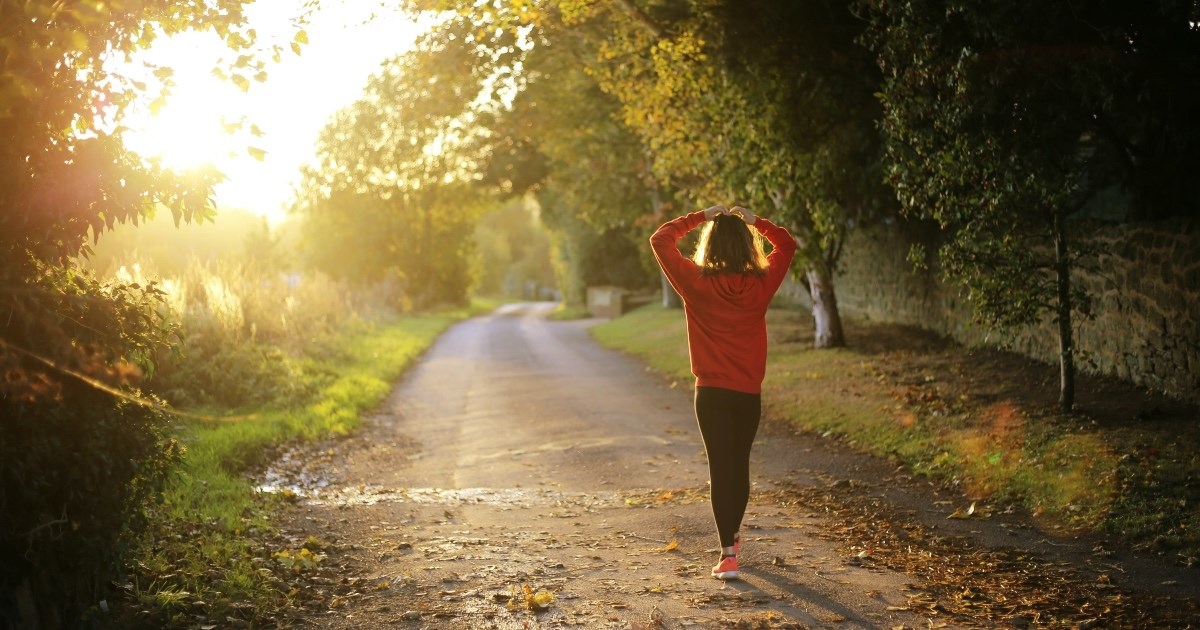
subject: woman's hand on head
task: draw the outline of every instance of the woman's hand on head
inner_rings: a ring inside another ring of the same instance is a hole
[[[726,213],[739,218],[749,225],[753,225],[757,218],[754,214],[747,209],[741,206],[734,206],[727,211]]]
[[[709,221],[713,220],[717,216],[729,213],[729,209],[721,205],[715,205],[704,210],[705,219]]]

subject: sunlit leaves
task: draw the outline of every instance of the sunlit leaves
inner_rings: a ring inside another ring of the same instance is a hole
[[[174,208],[187,220],[208,205],[208,193],[183,194],[177,187],[184,181],[170,182],[171,176],[134,177],[132,171],[160,172],[152,165],[141,165],[128,157],[119,142],[104,141],[97,145],[106,155],[89,159],[89,172],[84,173],[85,162],[78,159],[77,134],[120,133],[113,125],[138,93],[160,88],[160,94],[149,100],[148,109],[157,113],[167,101],[174,71],[169,67],[147,68],[151,86],[141,79],[100,72],[104,55],[129,57],[163,34],[208,28],[219,31],[233,48],[252,47],[255,36],[242,30],[242,1],[227,0],[184,7],[155,1],[133,12],[117,4],[95,2],[65,3],[42,1],[0,4],[0,23],[7,25],[0,42],[6,61],[0,73],[0,128],[9,140],[1,158],[6,199],[0,200],[0,221],[9,247],[26,238],[40,242],[39,251],[49,254],[45,246],[55,243],[54,257],[65,258],[75,254],[91,230],[105,229],[112,220],[127,221],[153,206],[154,198],[184,200]],[[57,177],[88,183],[88,187],[71,189],[75,195],[66,195]],[[238,65],[259,68],[259,61],[241,56]],[[189,184],[211,186],[212,180],[191,177]],[[101,212],[108,218],[97,222],[82,215]],[[136,181],[147,187],[135,192],[128,183]]]
[[[476,51],[462,39],[425,39],[413,53],[388,61],[369,81],[362,98],[336,114],[322,132],[318,144],[318,163],[305,171],[294,209],[303,215],[317,264],[331,273],[358,282],[390,281],[402,283],[412,304],[422,306],[438,302],[462,302],[470,282],[470,241],[461,235],[480,210],[485,191],[476,182],[481,176],[486,131],[475,122],[493,106],[482,94],[487,73],[478,74],[471,60]]]
[[[244,92],[248,91],[250,88],[250,81],[244,76],[240,74],[234,74],[230,76],[231,82],[235,84],[238,88]]]

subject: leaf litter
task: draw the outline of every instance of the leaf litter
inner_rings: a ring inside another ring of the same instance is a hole
[[[1134,597],[1113,583],[1109,574],[1092,577],[1067,562],[1050,562],[1037,553],[1015,549],[979,548],[967,540],[942,536],[924,525],[890,520],[879,498],[837,489],[795,485],[777,491],[776,500],[782,504],[803,505],[832,517],[827,526],[815,530],[819,538],[840,542],[847,552],[846,563],[899,571],[922,580],[920,586],[913,585],[902,608],[934,619],[949,619],[969,627],[993,627],[1001,624],[1016,627],[1077,628],[1082,627],[1193,627],[1200,615],[1200,602],[1147,595]],[[948,518],[985,518],[987,513],[973,505],[953,511]]]

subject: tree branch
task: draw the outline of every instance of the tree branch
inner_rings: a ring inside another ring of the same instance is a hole
[[[633,0],[615,0],[615,3],[621,7],[641,26],[658,39],[666,38],[664,29],[646,15],[639,7],[634,4]]]
[[[84,384],[104,393],[142,407],[159,411],[177,417],[187,418],[208,424],[213,424],[246,420],[257,418],[259,414],[246,414],[235,416],[215,416],[187,412],[171,408],[152,400],[124,392],[95,378],[60,364],[54,360],[15,344],[0,337],[0,349],[6,348],[16,353],[27,357],[61,374],[75,379]]]

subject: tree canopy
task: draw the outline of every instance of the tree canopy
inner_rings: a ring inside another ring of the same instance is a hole
[[[621,2],[574,12],[565,2],[562,11],[567,23],[593,24],[589,31],[601,34],[592,66],[604,89],[621,101],[623,122],[643,140],[657,180],[678,190],[690,205],[703,206],[722,200],[744,204],[787,225],[801,243],[798,261],[804,270],[803,279],[813,299],[818,347],[844,344],[833,284],[833,273],[848,226],[869,220],[888,204],[879,175],[879,141],[873,125],[879,108],[872,96],[879,77],[869,54],[854,41],[863,27],[844,4],[819,2],[799,3],[648,3]]]
[[[294,210],[305,217],[309,248],[318,267],[355,282],[399,281],[414,306],[465,302],[471,284],[470,235],[486,194],[481,185],[485,138],[478,118],[488,115],[481,92],[488,77],[471,59],[470,33],[461,33],[440,39],[424,36],[416,51],[387,61],[368,83],[361,98],[337,114],[322,132],[318,144],[318,163],[305,169]]]
[[[636,2],[593,3],[553,2],[540,5],[512,2],[479,4],[445,1],[405,3],[411,8],[447,11],[478,29],[527,33],[535,52],[540,47],[567,49],[571,62],[590,76],[618,107],[612,114],[638,146],[629,154],[644,166],[631,174],[643,182],[652,199],[641,212],[661,220],[665,211],[720,202],[745,204],[790,226],[802,243],[801,257],[818,316],[817,345],[841,345],[842,339],[831,278],[847,227],[869,219],[888,204],[879,172],[879,138],[873,127],[879,108],[872,95],[879,75],[868,52],[854,41],[865,25],[843,4],[816,2],[782,6],[778,3]],[[627,222],[626,205],[606,214]],[[535,74],[522,67],[527,87],[536,83]],[[602,112],[606,98],[593,98]],[[571,168],[566,160],[558,160],[563,172]]]

